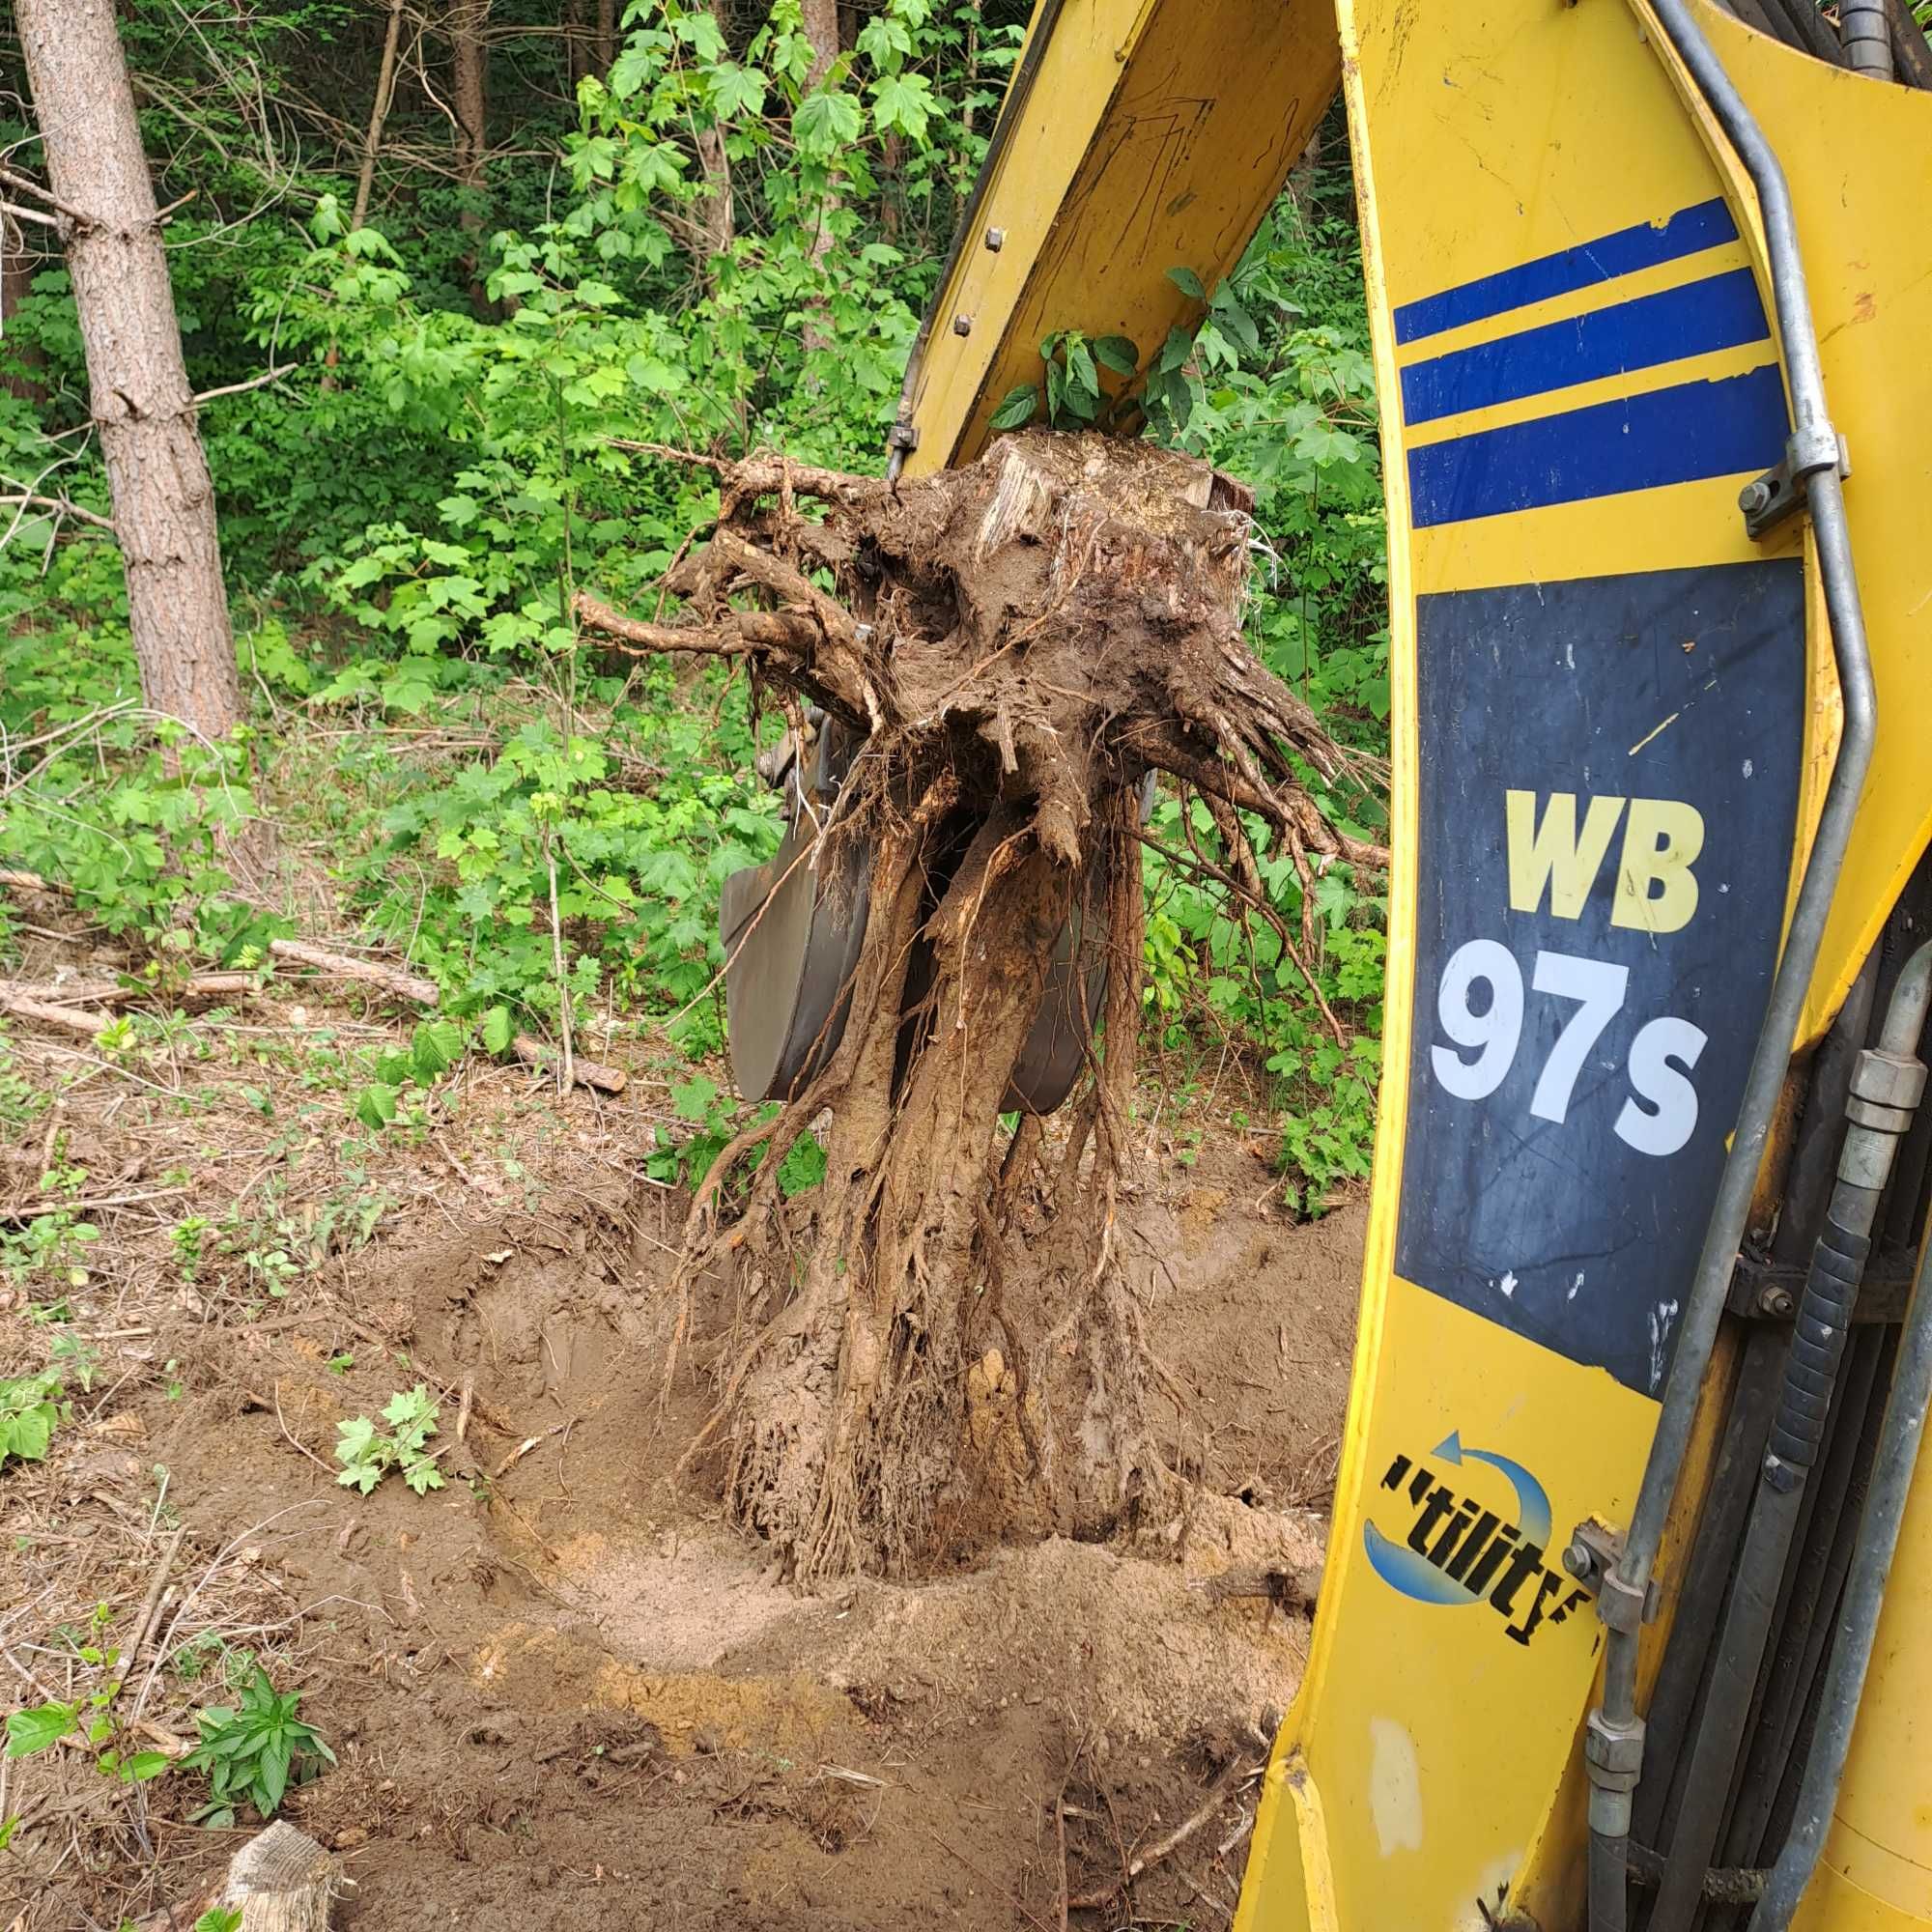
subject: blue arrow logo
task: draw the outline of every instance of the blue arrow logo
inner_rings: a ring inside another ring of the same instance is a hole
[[[1484,1463],[1499,1471],[1511,1483],[1517,1497],[1520,1533],[1523,1541],[1547,1548],[1552,1520],[1549,1499],[1541,1483],[1520,1463],[1511,1459],[1487,1451],[1463,1448],[1459,1431],[1455,1431],[1432,1453],[1458,1466],[1466,1459]]]
[[[1390,1538],[1373,1522],[1364,1522],[1364,1548],[1374,1572],[1392,1587],[1417,1601],[1438,1606],[1467,1605],[1482,1600],[1483,1584],[1473,1591],[1465,1580],[1451,1577],[1418,1549]],[[1433,1456],[1455,1467],[1468,1462],[1481,1463],[1496,1470],[1510,1483],[1516,1497],[1516,1548],[1547,1548],[1552,1520],[1550,1501],[1541,1482],[1516,1460],[1491,1451],[1465,1447],[1458,1431],[1454,1431],[1434,1449]]]
[[[1468,1605],[1480,1601],[1427,1561],[1426,1557],[1389,1539],[1373,1523],[1366,1523],[1364,1530],[1365,1550],[1372,1567],[1383,1580],[1399,1591],[1421,1602],[1443,1606]]]

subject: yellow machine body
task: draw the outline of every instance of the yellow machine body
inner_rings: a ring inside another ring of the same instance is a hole
[[[1350,112],[1380,404],[1390,538],[1394,851],[1384,1076],[1357,1355],[1326,1572],[1305,1683],[1268,1771],[1237,1926],[1249,1932],[1474,1932],[1487,1925],[1580,1928],[1586,1833],[1579,1741],[1604,1649],[1596,1609],[1558,1560],[1575,1526],[1627,1520],[1648,1455],[1675,1325],[1839,730],[1838,689],[1804,518],[1760,544],[1745,533],[1738,491],[1781,456],[1788,402],[1759,213],[1749,182],[1641,0],[1047,0],[908,393],[916,469],[971,459],[1007,391],[1038,377],[1040,339],[1064,327],[1155,347],[1200,315],[1167,272],[1187,266],[1209,287],[1235,264],[1342,79]],[[1830,1024],[1932,831],[1932,96],[1869,81],[1792,51],[1699,0],[1696,16],[1787,169],[1833,419],[1849,444],[1848,510],[1879,691],[1878,750],[1808,1003],[1801,1047]],[[1799,1924],[1841,1932],[1932,1921],[1932,1476],[1916,1490],[1833,1831]],[[1664,1558],[1650,1666],[1671,1612],[1671,1560],[1694,1516],[1731,1350],[1721,1341]]]

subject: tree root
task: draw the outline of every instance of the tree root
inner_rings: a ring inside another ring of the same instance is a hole
[[[1307,883],[1331,866],[1375,867],[1384,855],[1330,824],[1296,775],[1311,769],[1330,785],[1376,784],[1380,770],[1333,744],[1308,707],[1251,656],[1239,629],[1248,578],[1247,526],[1202,465],[1139,443],[1032,433],[1003,440],[974,469],[896,485],[811,469],[774,455],[720,464],[720,524],[667,579],[685,606],[676,623],[641,622],[582,594],[576,611],[585,630],[637,652],[683,650],[749,660],[755,687],[820,706],[866,738],[820,839],[860,839],[871,852],[869,911],[842,1037],[805,1089],[724,1149],[694,1199],[668,1317],[667,1392],[691,1343],[695,1284],[706,1270],[753,1257],[782,1297],[767,1318],[755,1295],[716,1360],[716,1404],[679,1467],[719,1453],[728,1515],[773,1542],[793,1578],[812,1585],[862,1568],[899,1572],[1024,1527],[1104,1533],[1166,1488],[1148,1410],[1157,1374],[1119,1231],[1140,1016],[1144,909],[1137,787],[1148,769],[1165,770],[1208,804],[1219,851],[1163,849],[1268,921],[1312,988],[1314,973],[1264,894],[1249,827],[1258,819]],[[1001,1125],[1064,932],[1080,933],[1072,982],[1092,1039],[1089,1079],[1053,1188],[1039,1195],[1040,1122]],[[833,1119],[805,1253],[777,1181],[785,1154],[829,1108]],[[1089,967],[1105,963],[1104,1009],[1085,1014]]]

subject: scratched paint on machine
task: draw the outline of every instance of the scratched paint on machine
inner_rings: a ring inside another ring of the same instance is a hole
[[[1647,1395],[1659,1391],[1776,966],[1798,795],[1804,695],[1804,595],[1800,564],[1779,559],[1423,596],[1416,604],[1420,835],[1413,1035],[1396,1265],[1405,1278]]]

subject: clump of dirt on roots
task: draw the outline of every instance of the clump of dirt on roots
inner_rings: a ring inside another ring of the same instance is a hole
[[[867,885],[866,925],[838,1046],[778,1114],[728,1146],[697,1195],[686,1230],[672,1365],[689,1335],[692,1284],[730,1257],[750,1282],[739,1338],[719,1358],[719,1401],[692,1454],[718,1456],[729,1516],[769,1539],[801,1583],[866,1569],[903,1574],[961,1532],[1103,1535],[1142,1515],[1171,1484],[1148,1414],[1152,1379],[1131,1262],[1119,1236],[1118,1186],[1142,998],[1141,781],[1157,769],[1204,804],[1218,834],[1210,849],[1178,854],[1270,919],[1248,829],[1258,821],[1309,877],[1317,864],[1379,865],[1383,855],[1336,832],[1298,781],[1305,770],[1337,783],[1352,769],[1310,710],[1247,649],[1239,625],[1250,575],[1247,494],[1199,462],[1145,444],[1036,432],[1006,439],[970,469],[896,483],[807,469],[769,456],[725,469],[716,532],[671,578],[687,620],[647,626],[580,599],[585,624],[633,648],[739,655],[795,721],[808,701],[865,742],[816,840],[827,877],[855,863]],[[1002,1114],[1068,921],[1107,969],[1088,1079],[1051,1161],[1037,1118],[1006,1131]],[[827,1166],[807,1245],[785,1220],[778,1177],[790,1147],[830,1110]]]

